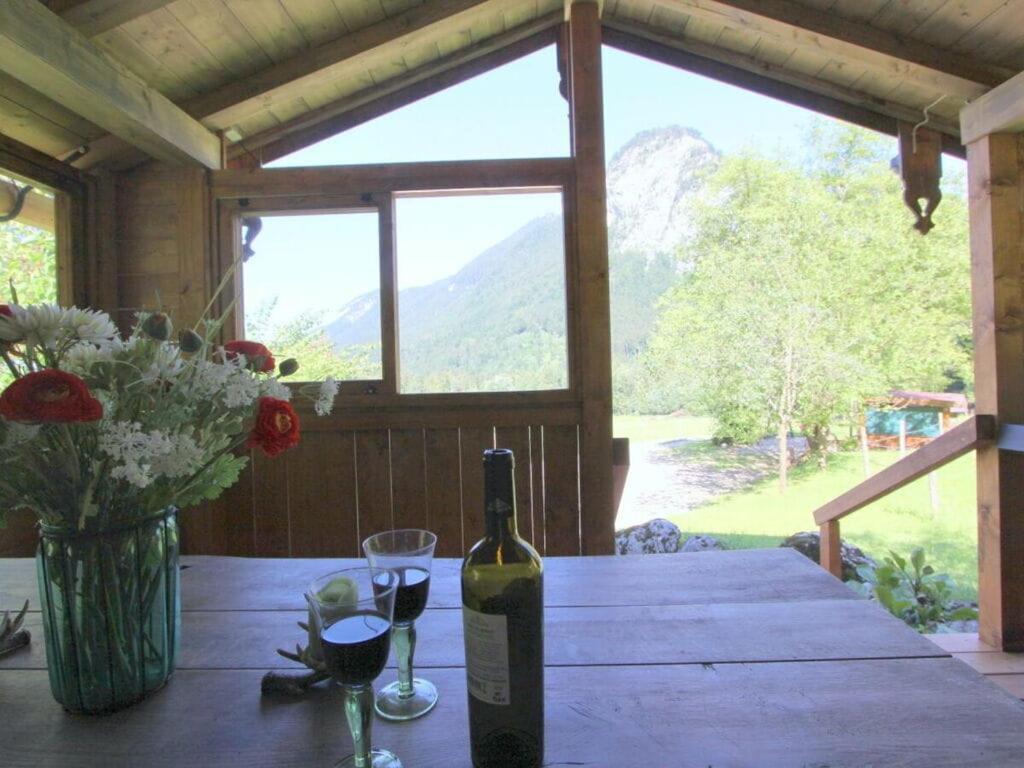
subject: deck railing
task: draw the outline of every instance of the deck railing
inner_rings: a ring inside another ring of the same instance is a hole
[[[854,512],[974,450],[980,445],[996,440],[998,433],[1000,449],[1024,451],[1024,427],[1015,425],[1003,425],[1002,430],[997,430],[996,417],[989,415],[976,415],[864,481],[816,510],[813,515],[820,530],[820,564],[834,575],[841,578],[842,572],[840,537],[840,519]]]

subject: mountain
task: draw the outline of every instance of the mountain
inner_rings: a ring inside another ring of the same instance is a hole
[[[402,385],[406,392],[558,388],[566,385],[563,244],[561,217],[547,216],[531,221],[479,255],[453,275],[426,286],[405,289],[399,294]],[[640,132],[616,153],[608,167],[609,246],[613,347],[616,365],[624,368],[643,347],[655,318],[657,299],[677,278],[677,254],[693,236],[693,208],[706,173],[717,165],[720,155],[694,130],[676,126]],[[376,294],[366,294],[351,301],[325,329],[336,348],[368,343],[379,338],[379,306]]]

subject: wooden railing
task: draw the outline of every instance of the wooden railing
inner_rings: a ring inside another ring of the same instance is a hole
[[[819,508],[813,513],[820,530],[820,564],[837,578],[842,576],[840,537],[840,519],[860,509],[947,464],[984,444],[997,440],[996,417],[989,415],[976,415]],[[1005,424],[999,446],[1008,450],[1024,450],[1024,428]],[[1003,446],[1004,438],[1008,444]]]

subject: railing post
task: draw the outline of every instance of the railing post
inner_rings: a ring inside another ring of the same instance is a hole
[[[822,567],[838,578],[842,579],[842,567],[840,529],[839,520],[830,520],[820,525],[820,563]]]

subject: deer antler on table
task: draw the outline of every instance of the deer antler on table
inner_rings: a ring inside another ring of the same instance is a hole
[[[0,657],[29,645],[31,638],[30,631],[21,628],[30,603],[26,600],[22,608],[12,620],[9,612],[5,611],[0,619]]]
[[[267,672],[262,679],[261,690],[262,694],[284,693],[294,695],[302,695],[313,685],[330,677],[325,667],[319,647],[318,640],[314,633],[309,633],[309,624],[299,621],[298,626],[308,633],[310,645],[304,648],[297,643],[294,652],[278,649],[277,653],[283,657],[308,667],[309,672]]]

